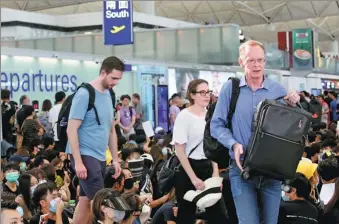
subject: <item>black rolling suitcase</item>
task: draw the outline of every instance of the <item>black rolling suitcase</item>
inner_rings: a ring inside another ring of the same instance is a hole
[[[260,175],[279,180],[285,180],[294,178],[297,166],[302,156],[304,149],[302,140],[304,135],[305,137],[310,129],[311,123],[312,115],[303,109],[298,107],[294,107],[282,104],[278,100],[284,97],[281,97],[275,100],[264,100],[257,106],[252,125],[252,135],[246,152],[242,175],[243,179],[247,179],[254,175]]]

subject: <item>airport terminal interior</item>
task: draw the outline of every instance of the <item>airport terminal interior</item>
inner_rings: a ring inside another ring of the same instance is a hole
[[[63,0],[1,0],[1,7],[1,198],[1,224],[23,223],[44,224],[254,224],[339,224],[339,1],[299,1],[295,0],[273,1],[159,1]]]

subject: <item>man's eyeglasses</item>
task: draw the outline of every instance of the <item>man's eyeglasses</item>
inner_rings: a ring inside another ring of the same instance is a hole
[[[200,94],[202,96],[211,95],[213,91],[212,90],[204,91],[206,90],[202,90],[200,91],[194,91],[191,93],[196,94]]]
[[[264,58],[261,58],[257,59],[250,59],[246,60],[247,63],[252,65],[256,63],[257,61],[258,64],[262,64],[266,62],[266,59]]]

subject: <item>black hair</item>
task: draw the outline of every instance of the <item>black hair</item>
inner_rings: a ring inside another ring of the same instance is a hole
[[[134,93],[132,96],[140,101],[140,95],[138,93]]]
[[[315,141],[316,139],[316,134],[313,132],[309,132],[307,136],[309,143],[311,143]]]
[[[180,95],[177,93],[176,93],[172,95],[170,99],[172,99],[176,97],[179,97],[180,99]]]
[[[326,89],[324,92],[324,96],[327,96],[328,95],[328,91]]]
[[[23,112],[25,120],[27,117],[32,115],[34,111],[35,111],[33,106],[29,105],[28,104],[25,108],[24,106]]]
[[[38,147],[41,143],[42,145],[42,143],[41,139],[37,139],[39,138],[31,140],[31,141],[29,145],[29,151],[32,152],[34,151],[34,147]]]
[[[116,179],[114,178],[113,177],[115,173],[115,170],[113,166],[109,166],[111,167],[107,167],[107,168],[104,179],[104,187],[107,188],[111,188],[113,187],[115,183],[117,183],[121,184],[122,180],[125,178],[122,171],[120,174]]]
[[[19,190],[23,197],[24,201],[24,202],[29,210],[31,209],[31,203],[30,186],[30,180],[32,175],[28,173],[22,173],[19,178],[18,183],[19,181]]]
[[[322,142],[321,147],[322,148],[330,147],[332,148],[336,146],[337,145],[335,141],[336,140],[330,139],[326,139]]]
[[[52,102],[49,100],[47,99],[43,101],[42,107],[42,111],[49,111],[52,107]]]
[[[296,173],[296,175],[294,179],[290,185],[296,189],[296,194],[298,197],[302,197],[306,199],[307,200],[309,199],[311,190],[311,185],[310,183],[304,175],[300,173]]]
[[[325,181],[329,181],[338,177],[339,175],[339,162],[337,157],[335,156],[330,156],[330,157],[320,162],[318,166],[317,170],[321,178]]]
[[[6,152],[6,158],[8,162],[10,160],[8,159],[18,151],[17,148],[13,147],[9,147]]]
[[[123,62],[118,58],[114,56],[110,56],[103,60],[99,73],[100,71],[100,75],[102,71],[106,72],[108,74],[112,72],[114,70],[123,71],[125,70],[125,66]]]
[[[35,208],[40,208],[40,200],[47,196],[48,192],[51,193],[55,190],[57,190],[57,188],[55,184],[51,182],[47,182],[45,183],[39,184],[36,188],[33,193],[32,200],[32,204],[34,207]]]
[[[46,136],[46,137],[43,138],[43,144],[45,149],[49,146],[54,144],[54,138]]]
[[[10,99],[10,90],[6,89],[1,89],[1,99],[4,100]]]
[[[124,161],[126,161],[126,160],[133,152],[133,150],[128,148],[125,148],[121,150],[121,157],[123,158],[120,158]]]
[[[126,95],[123,95],[120,97],[120,101],[124,101],[122,100],[127,99],[130,101],[131,101],[131,97],[127,94],[124,94]]]
[[[66,96],[65,92],[61,91],[60,91],[56,93],[55,96],[55,103],[59,103],[60,102],[65,98],[66,98]]]
[[[144,152],[143,148],[137,147],[133,149],[132,148],[133,152],[139,153],[140,155],[144,154]]]
[[[55,150],[46,150],[42,153],[43,157],[44,158],[50,162],[55,158],[58,158],[59,152]]]
[[[3,170],[4,173],[8,171],[9,170],[13,169],[14,170],[20,171],[20,165],[19,167],[18,163],[14,162],[9,162],[5,164]]]
[[[129,140],[130,141],[135,141],[137,136],[135,135],[137,134],[131,134],[131,136],[130,134],[128,138]]]
[[[13,210],[17,209],[18,205],[19,207],[18,203],[17,203],[13,201],[5,201],[1,200],[1,211],[8,209]]]
[[[23,105],[24,100],[28,98],[28,96],[26,95],[22,95],[19,100],[20,105]]]
[[[311,156],[312,158],[315,154],[319,154],[320,152],[320,143],[314,143],[309,147],[304,148],[306,149],[306,153],[307,155],[305,156],[309,159],[311,159]]]

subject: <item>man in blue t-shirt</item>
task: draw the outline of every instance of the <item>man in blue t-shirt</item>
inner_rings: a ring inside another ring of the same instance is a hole
[[[88,223],[90,219],[90,203],[97,191],[104,188],[104,179],[106,163],[106,150],[108,145],[112,155],[113,165],[116,171],[114,177],[120,176],[121,168],[118,162],[117,145],[117,138],[115,128],[115,123],[113,115],[113,109],[112,100],[108,89],[113,88],[122,77],[124,69],[124,63],[116,57],[111,56],[105,59],[101,65],[99,77],[88,83],[95,89],[95,101],[94,105],[97,111],[100,123],[100,126],[97,121],[94,109],[87,111],[89,99],[89,92],[84,88],[80,88],[76,93],[72,101],[72,105],[70,111],[67,131],[68,137],[68,144],[66,149],[66,153],[71,154],[71,163],[80,181],[80,195],[78,204],[73,217],[74,223]]]
[[[332,91],[328,94],[329,96],[332,101],[331,100],[329,107],[330,105],[330,113],[331,111],[330,115],[331,121],[335,122],[338,121],[337,107],[338,103],[337,97],[337,93],[333,91]]]

